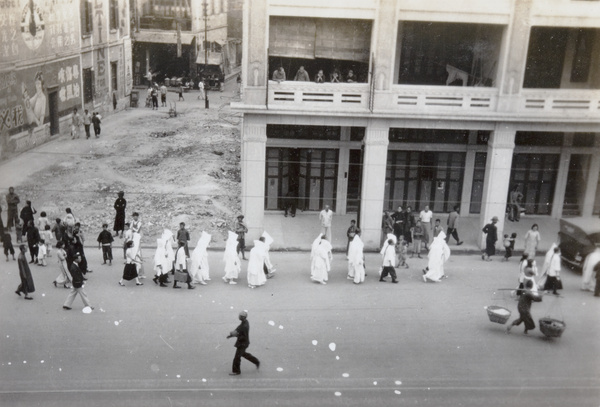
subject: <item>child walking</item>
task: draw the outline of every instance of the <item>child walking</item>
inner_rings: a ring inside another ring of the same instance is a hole
[[[504,234],[503,239],[503,245],[505,249],[505,253],[502,261],[508,261],[511,256],[512,258],[512,256],[514,249],[515,242],[517,234],[513,233],[509,236],[508,234]]]
[[[53,257],[51,256],[52,240],[52,236],[51,227],[49,224],[46,224],[43,229],[44,230],[40,229],[40,236],[45,242],[46,249],[47,253],[47,257]]]
[[[407,257],[408,247],[408,242],[404,240],[404,236],[400,234],[397,244],[397,248],[398,254],[397,252],[398,259],[397,263],[398,267],[400,267],[409,268],[409,267],[406,261]]]
[[[22,240],[23,232],[23,224],[20,219],[16,219],[15,221],[15,225],[16,237],[17,243],[23,243],[23,238]]]
[[[113,260],[112,251],[112,243],[114,240],[112,233],[108,231],[108,224],[104,223],[102,226],[103,230],[99,234],[97,239],[99,246],[97,247],[102,248],[103,258],[103,264],[106,264],[107,260],[109,261],[109,265],[112,265],[112,258]]]
[[[15,258],[15,253],[14,248],[12,244],[12,238],[10,233],[6,228],[4,231],[3,229],[2,240],[3,246],[6,259],[7,263],[9,260],[9,252],[12,256],[13,260],[17,260]]]
[[[44,239],[40,239],[38,243],[37,264],[40,266],[44,266],[44,268],[47,264],[46,263],[47,251],[45,241]]]

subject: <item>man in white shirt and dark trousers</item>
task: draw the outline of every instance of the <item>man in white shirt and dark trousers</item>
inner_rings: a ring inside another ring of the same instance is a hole
[[[383,254],[383,269],[379,281],[384,283],[388,273],[392,278],[392,283],[398,283],[396,273],[394,268],[396,259],[395,245],[393,240],[389,239],[387,242],[387,246]]]
[[[426,205],[424,209],[420,212],[419,219],[421,220],[423,231],[423,240],[425,244],[425,248],[427,251],[430,242],[430,238],[432,234],[432,230],[431,221],[433,214],[431,210],[430,212],[429,206]]]
[[[321,232],[327,239],[332,244],[332,239],[331,228],[333,212],[330,209],[329,205],[325,205],[324,209],[320,213],[319,218],[321,222]]]

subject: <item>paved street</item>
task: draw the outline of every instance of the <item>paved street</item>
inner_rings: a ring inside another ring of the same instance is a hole
[[[96,310],[84,315],[79,298],[70,312],[60,308],[69,290],[51,286],[58,272],[54,256],[46,268],[31,266],[37,288],[32,302],[14,295],[18,280],[17,262],[2,263],[1,297],[2,327],[0,342],[0,406],[234,406],[308,406],[377,406],[400,405],[439,406],[598,406],[600,398],[599,328],[600,300],[578,289],[580,276],[563,270],[564,298],[547,297],[532,306],[535,321],[548,313],[557,318],[563,314],[567,327],[562,339],[546,339],[537,328],[525,337],[520,326],[506,336],[501,325],[489,322],[483,306],[494,304],[507,306],[517,318],[516,301],[508,298],[492,301],[493,289],[515,287],[518,263],[484,262],[477,256],[452,256],[446,268],[449,278],[440,283],[423,283],[420,272],[426,260],[411,261],[409,270],[399,270],[399,284],[379,283],[376,278],[379,256],[367,254],[367,281],[358,287],[347,280],[345,256],[336,253],[328,286],[309,282],[309,253],[271,253],[278,273],[265,286],[252,290],[245,285],[245,261],[240,284],[233,286],[222,283],[222,251],[209,252],[212,282],[193,290],[156,287],[149,278],[142,287],[118,287],[123,264],[117,260],[112,267],[100,265],[101,251],[92,247],[86,249],[93,270],[85,288]],[[224,338],[237,324],[237,313],[248,309],[251,328],[250,352],[262,360],[260,370],[243,360],[241,377],[229,377],[235,342]],[[147,273],[151,276],[152,250],[144,251]]]

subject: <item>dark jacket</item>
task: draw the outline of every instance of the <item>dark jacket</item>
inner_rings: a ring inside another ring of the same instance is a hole
[[[482,230],[486,235],[486,241],[488,241],[494,243],[498,240],[497,233],[497,227],[492,223],[486,225],[485,226]]]
[[[79,288],[83,286],[83,275],[81,270],[76,262],[73,262],[70,267],[69,269],[72,279],[72,283],[74,288]]]
[[[245,318],[235,330],[237,333],[237,340],[235,344],[235,348],[246,348],[250,345],[249,336],[249,323]]]

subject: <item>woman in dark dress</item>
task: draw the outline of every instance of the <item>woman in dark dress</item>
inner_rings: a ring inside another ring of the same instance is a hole
[[[124,286],[124,280],[129,281],[135,279],[137,285],[144,285],[139,281],[136,263],[140,263],[136,258],[136,252],[135,254],[134,244],[133,240],[126,242],[126,263],[124,269],[122,278],[119,282],[119,286]]]
[[[35,289],[34,282],[25,255],[27,248],[23,243],[20,247],[20,253],[18,257],[18,261],[19,273],[21,282],[17,289],[15,293],[20,296],[22,292],[25,296],[24,298],[28,300],[34,299],[28,295],[36,290]]]
[[[113,230],[115,231],[115,238],[120,233],[121,239],[123,236],[123,232],[125,228],[126,207],[127,203],[124,197],[124,191],[118,192],[118,197],[115,201],[114,208],[116,212]]]

